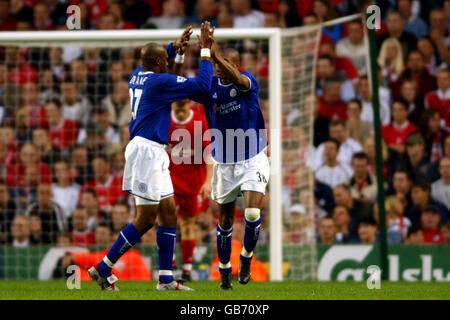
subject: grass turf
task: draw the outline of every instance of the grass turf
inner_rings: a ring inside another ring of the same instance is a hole
[[[186,292],[159,292],[155,290],[156,282],[118,282],[120,292],[102,292],[94,282],[81,282],[81,290],[68,290],[65,281],[60,281],[0,281],[0,300],[8,299],[15,300],[25,299],[30,300],[124,300],[128,299],[137,300],[237,300],[320,300],[324,299],[365,300],[376,300],[380,299],[395,300],[411,299],[415,300],[434,299],[450,299],[450,284],[445,282],[382,282],[380,290],[369,290],[364,282],[302,282],[294,281],[255,283],[250,283],[244,286],[234,280],[232,291],[219,291],[218,282],[204,281],[193,282],[189,284],[196,291]]]

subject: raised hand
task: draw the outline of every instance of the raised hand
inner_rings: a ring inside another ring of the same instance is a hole
[[[177,53],[181,55],[184,54],[191,36],[193,31],[193,29],[191,25],[187,25],[189,26],[186,26],[181,36],[176,40],[175,41],[172,46],[177,52]]]
[[[213,45],[214,39],[213,35],[216,28],[210,29],[210,23],[209,21],[205,21],[205,22],[201,24],[200,32],[200,36],[197,36],[199,42],[199,46],[202,48],[207,48],[211,49],[212,43]]]

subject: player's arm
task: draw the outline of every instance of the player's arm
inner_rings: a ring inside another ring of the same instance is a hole
[[[206,176],[205,181],[202,186],[199,192],[203,198],[204,199],[210,197],[212,189],[213,166],[213,164],[211,154],[208,154],[207,158],[205,159],[206,167]]]
[[[184,60],[184,54],[186,51],[188,43],[190,39],[190,37],[193,31],[192,26],[188,25],[184,30],[181,36],[172,44],[172,48],[176,51],[176,55],[174,61],[173,74],[177,75],[181,75],[182,73],[182,67]]]
[[[250,89],[251,83],[248,77],[242,75],[239,71],[220,55],[217,46],[214,41],[211,49],[211,53],[213,61],[217,64],[220,69],[229,80],[238,87],[238,89],[245,91]]]

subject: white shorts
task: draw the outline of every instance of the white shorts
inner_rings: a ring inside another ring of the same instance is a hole
[[[264,151],[263,151],[254,157],[247,160],[236,163],[219,163],[215,162],[213,168],[212,189],[211,198],[219,204],[223,204],[235,201],[241,192],[248,191],[258,192],[264,194],[270,175],[270,167],[268,159]]]
[[[146,139],[142,137],[136,136],[127,144],[125,152],[125,165],[123,179],[123,190],[128,192],[136,197],[136,204],[157,204],[163,199],[172,196],[174,192],[169,170],[170,161],[167,153],[164,148],[165,146],[156,142]]]

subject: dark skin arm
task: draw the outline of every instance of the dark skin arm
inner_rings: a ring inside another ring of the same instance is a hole
[[[228,79],[234,84],[241,90],[248,90],[250,87],[250,80],[245,76],[241,74],[238,69],[239,65],[230,61],[222,56],[219,51],[215,42],[214,41],[211,50],[211,55],[213,60],[226,78]]]
[[[186,27],[183,33],[172,45],[179,55],[183,55],[187,48],[188,43],[190,39],[190,37],[193,31],[191,25],[187,26]],[[182,74],[182,64],[180,63],[175,63],[173,69],[173,74],[180,75]]]
[[[203,23],[202,22],[200,30],[200,34],[201,35],[197,36],[199,45],[201,49],[206,48],[211,49],[211,56],[212,54],[212,46],[214,43],[214,36],[213,36],[215,28],[214,27],[211,31],[210,27],[210,23],[211,22],[207,21]],[[208,57],[201,57],[201,60],[212,60]]]

